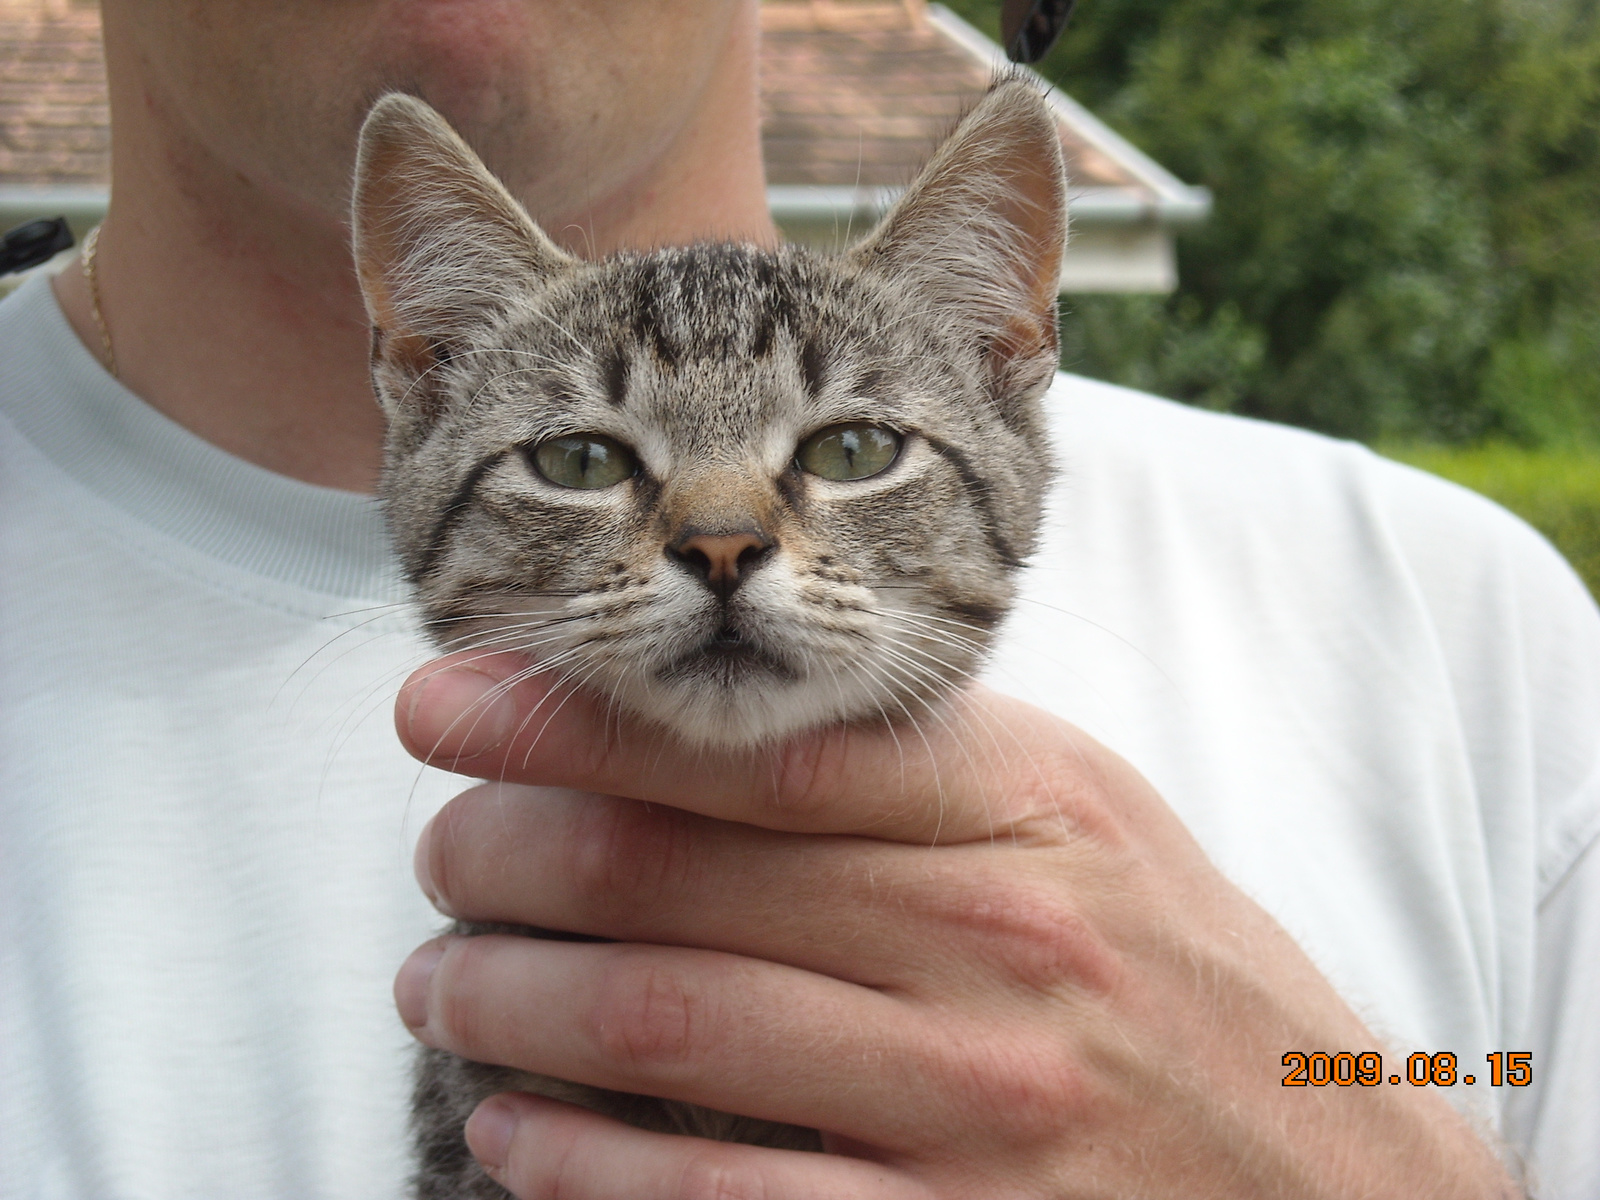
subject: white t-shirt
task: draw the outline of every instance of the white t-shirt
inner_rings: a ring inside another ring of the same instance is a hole
[[[400,678],[427,655],[407,624],[373,501],[295,482],[234,459],[169,422],[107,377],[65,324],[42,278],[0,304],[0,1090],[0,1199],[237,1200],[397,1197],[403,1193],[409,1043],[389,1000],[393,970],[438,924],[410,877],[414,833],[461,781],[421,770],[398,749],[387,710]],[[1548,1200],[1600,1196],[1600,852],[1600,614],[1564,563],[1525,525],[1471,494],[1336,441],[1197,411],[1079,378],[1062,377],[1049,397],[1064,465],[1042,549],[988,679],[1081,724],[1145,771],[1225,871],[1283,922],[1366,1019],[1397,1051],[1454,1051],[1480,1084],[1451,1092],[1532,1159]],[[1531,1051],[1533,1085],[1490,1089],[1485,1054]]]

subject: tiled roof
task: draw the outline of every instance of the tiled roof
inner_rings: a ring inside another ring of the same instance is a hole
[[[904,184],[940,138],[989,83],[989,66],[927,19],[924,0],[766,0],[763,5],[762,94],[763,135],[770,182],[778,185],[891,186]],[[64,186],[105,184],[108,176],[109,129],[97,6],[90,0],[0,0],[0,185]],[[1063,139],[1074,187],[1139,187],[1140,181],[1063,122]]]
[[[762,7],[762,119],[768,180],[773,184],[860,187],[904,185],[937,143],[990,83],[991,67],[928,19],[924,0],[766,0]],[[1141,181],[1062,122],[1062,138],[1074,187],[1141,187]]]
[[[99,38],[100,22],[98,8],[94,3],[68,3],[63,0],[0,0],[0,184],[47,186],[103,186],[108,178],[109,127],[105,73]]]

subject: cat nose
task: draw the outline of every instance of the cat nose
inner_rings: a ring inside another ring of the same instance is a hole
[[[775,544],[753,530],[729,534],[692,533],[667,548],[668,555],[686,566],[700,577],[711,590],[724,600],[730,596],[756,566],[770,554]]]

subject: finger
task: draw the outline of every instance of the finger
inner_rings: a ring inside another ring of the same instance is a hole
[[[513,655],[456,655],[431,664],[408,679],[397,704],[397,726],[411,753],[437,766],[483,777],[617,794],[770,829],[859,834],[923,844],[1009,837],[1057,839],[1071,830],[1075,802],[1094,789],[1113,757],[1087,736],[1039,709],[977,687],[905,726],[833,726],[775,745],[732,754],[684,746],[625,718],[614,718],[600,701],[532,670],[526,660]]]
[[[466,1125],[467,1144],[493,1179],[522,1200],[613,1200],[726,1200],[731,1197],[761,1197],[765,1200],[929,1200],[929,1190],[900,1171],[861,1160],[830,1155],[761,1148],[641,1131],[577,1107],[539,1097],[508,1093],[485,1100]]]
[[[1052,981],[1099,976],[1100,947],[1060,894],[1062,877],[1088,880],[1075,844],[1038,855],[983,843],[938,851],[863,838],[778,833],[615,797],[490,783],[466,792],[441,810],[418,840],[417,874],[424,891],[448,915],[476,921],[512,923],[610,938],[719,950],[794,966],[865,986],[922,993],[928,986],[957,987],[965,976],[1005,962],[1004,977],[1027,987],[1019,962],[1047,963]]]
[[[952,1073],[949,1060],[954,1052],[912,1004],[878,992],[787,967],[715,952],[627,944],[573,943],[500,935],[442,938],[417,951],[399,972],[394,993],[402,1018],[421,1041],[471,1060],[490,1062],[597,1087],[680,1100],[763,1119],[829,1130],[876,1145],[906,1146],[921,1137],[918,1123],[904,1112],[903,1096],[927,1094],[929,1069]],[[840,1065],[855,1077],[851,1087],[841,1086]]]

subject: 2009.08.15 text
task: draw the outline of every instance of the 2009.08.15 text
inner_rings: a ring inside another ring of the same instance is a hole
[[[1459,1073],[1457,1056],[1449,1052],[1428,1053],[1416,1052],[1407,1056],[1405,1073],[1384,1074],[1382,1054],[1370,1051],[1357,1054],[1290,1051],[1282,1056],[1282,1065],[1290,1070],[1282,1080],[1283,1086],[1369,1086],[1409,1084],[1415,1086],[1434,1086],[1475,1085],[1480,1082],[1479,1075]],[[1496,1052],[1486,1055],[1489,1076],[1481,1081],[1494,1087],[1506,1086],[1523,1087],[1532,1083],[1532,1052]]]

